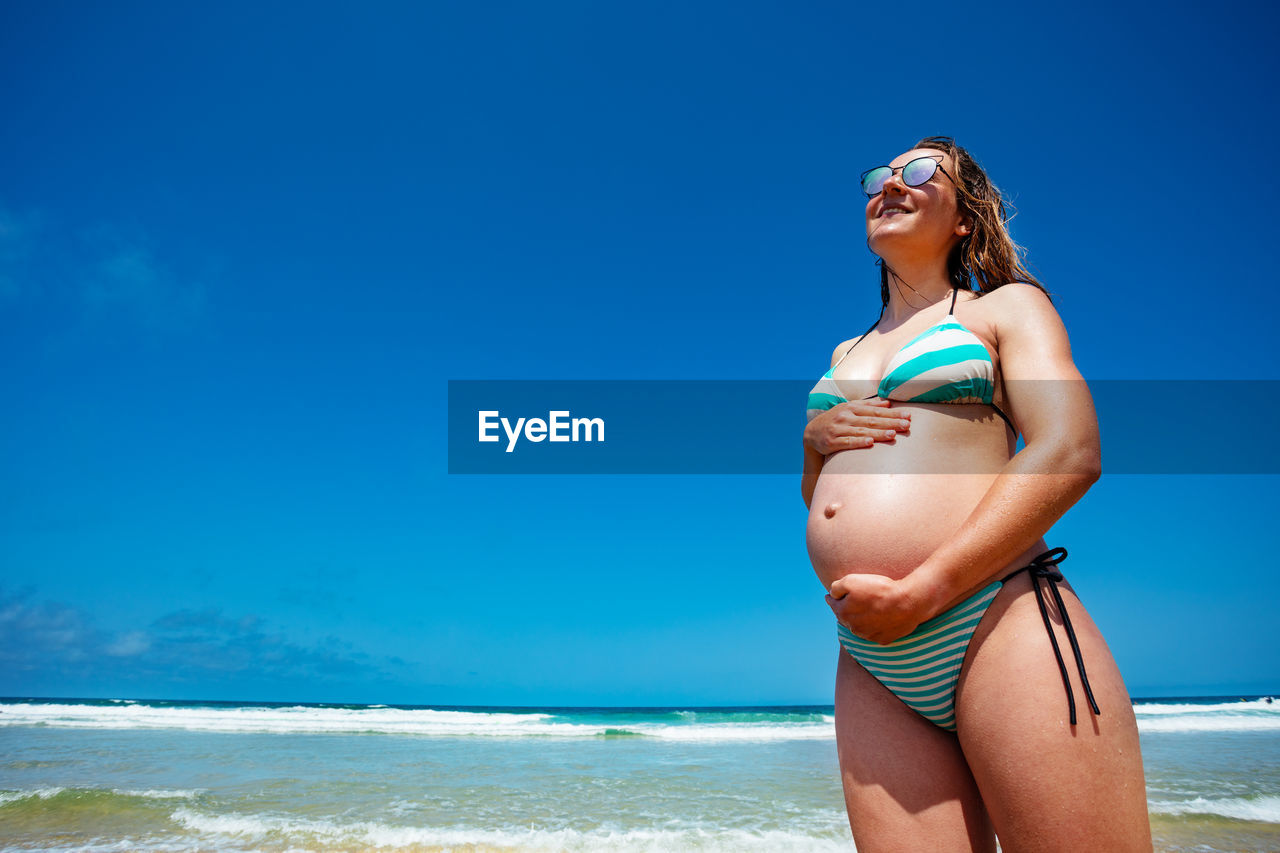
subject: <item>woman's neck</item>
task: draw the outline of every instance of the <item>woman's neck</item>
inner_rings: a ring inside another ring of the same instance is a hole
[[[953,289],[944,266],[940,271],[936,266],[908,268],[885,265],[888,279],[889,301],[885,309],[885,319],[892,324],[902,321],[923,309],[931,306],[948,297]]]

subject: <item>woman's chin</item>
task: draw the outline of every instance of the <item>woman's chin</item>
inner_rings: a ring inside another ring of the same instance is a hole
[[[919,257],[936,255],[935,247],[927,240],[915,233],[905,224],[890,223],[869,234],[867,244],[871,251],[892,267],[897,263],[910,261]]]
[[[912,230],[908,222],[889,219],[887,220],[876,220],[869,224],[867,231],[867,239],[869,244],[874,244],[882,242],[896,242],[904,238],[909,238]]]

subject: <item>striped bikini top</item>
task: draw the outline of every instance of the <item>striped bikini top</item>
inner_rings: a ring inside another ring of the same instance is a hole
[[[945,318],[904,345],[890,362],[875,394],[867,396],[903,402],[963,404],[975,403],[988,405],[1005,421],[1016,436],[1018,432],[1009,417],[994,404],[995,367],[986,348],[977,336],[956,320],[954,310],[958,289],[953,289],[951,305]],[[878,324],[878,320],[822,377],[808,395],[808,410],[826,410],[847,401],[833,376],[834,371],[848,355]]]

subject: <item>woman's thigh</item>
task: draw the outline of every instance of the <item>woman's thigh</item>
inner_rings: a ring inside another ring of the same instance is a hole
[[[1086,700],[1061,617],[1046,589],[1046,602],[1076,700],[1077,726],[1070,726],[1067,696],[1029,577],[1024,573],[1006,584],[975,633],[957,691],[957,718],[959,741],[1005,851],[1151,851],[1151,839],[1137,727],[1129,696],[1114,660],[1099,631],[1075,595],[1065,584],[1059,587],[1083,654],[1086,672],[1101,714],[1094,716]]]
[[[837,742],[845,800],[858,853],[879,853],[883,851],[962,850],[993,851],[995,847],[992,831],[975,784],[955,735],[940,729],[907,707],[846,653],[841,651],[837,674],[835,705]]]

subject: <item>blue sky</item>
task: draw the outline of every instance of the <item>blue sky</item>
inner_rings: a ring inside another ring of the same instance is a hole
[[[878,310],[878,279],[863,240],[857,176],[927,134],[950,133],[973,152],[1018,205],[1013,231],[1055,297],[1087,379],[1185,379],[1166,416],[1186,420],[1189,443],[1233,446],[1268,438],[1212,384],[1219,379],[1276,379],[1274,225],[1280,180],[1273,165],[1276,12],[1256,4],[918,6],[911,10],[852,4],[323,4],[84,4],[12,2],[0,17],[0,390],[10,407],[0,423],[0,694],[25,695],[502,704],[828,703],[836,651],[832,622],[805,556],[798,476],[448,476],[444,398],[448,379],[808,379],[823,372],[833,344],[865,328]],[[1272,627],[1279,597],[1265,537],[1276,511],[1275,476],[1107,475],[1049,537],[1072,550],[1067,568],[1138,695],[1280,691],[1280,665]]]

